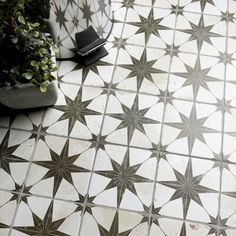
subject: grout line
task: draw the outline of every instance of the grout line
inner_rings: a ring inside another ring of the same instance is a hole
[[[96,147],[96,151],[93,163],[90,177],[88,185],[86,197],[84,203],[83,213],[84,213],[87,203],[87,199],[88,197],[91,184],[94,172],[94,169],[96,161],[99,148],[99,144],[101,136],[104,123],[105,119],[106,112],[109,100],[110,93],[113,79],[116,69],[116,64],[118,59],[120,48],[120,44],[117,48],[117,52],[114,64],[113,73],[112,71],[111,81],[109,84],[109,86],[107,92],[107,97],[106,102],[102,119],[100,130],[96,140],[97,144]],[[79,230],[78,236],[80,236],[82,229],[83,224],[84,214],[82,214],[81,222]],[[121,38],[124,30],[125,22],[127,15],[128,10],[126,9],[125,17],[122,28],[121,35],[120,34]],[[114,11],[113,14],[114,16]]]
[[[157,184],[156,180],[157,180],[158,173],[159,163],[161,159],[160,159],[161,145],[163,135],[163,131],[165,115],[167,105],[168,97],[168,91],[170,76],[171,66],[173,58],[173,52],[175,36],[177,21],[179,0],[178,1],[177,6],[177,10],[175,13],[175,22],[173,35],[171,48],[170,52],[170,59],[168,71],[168,76],[165,93],[164,100],[164,105],[163,109],[161,125],[160,136],[159,142],[157,146],[157,151],[159,152],[157,158],[157,162],[154,180],[155,180],[154,186],[153,189],[152,200],[151,205],[154,206],[154,201],[156,192]],[[151,206],[149,213],[149,223],[148,232],[148,236],[150,236],[151,230],[151,225],[152,211],[151,213],[152,208]]]
[[[222,189],[222,183],[224,164],[224,134],[225,116],[226,97],[226,87],[227,63],[227,59],[224,63],[225,68],[224,69],[224,82],[223,99],[223,103],[222,122],[222,126],[221,145],[221,152],[220,156],[221,160],[220,167],[219,191],[218,204],[218,213],[217,211],[218,216],[222,215],[221,214],[221,207]],[[229,52],[228,51],[228,34],[229,34],[228,30],[229,26],[229,21],[227,17],[226,26],[226,36],[225,49],[225,53]],[[217,217],[219,218],[218,219],[217,226],[218,224],[217,232],[217,236],[220,236],[221,233],[220,232],[221,230],[219,228],[221,223],[220,221],[221,217]],[[228,17],[229,9],[229,0],[227,0],[227,15]]]
[[[129,93],[144,95],[156,97],[157,96],[160,98],[172,98],[164,95],[163,97],[162,95],[145,92],[132,90],[116,88],[109,88],[99,87],[90,85],[74,84],[76,83],[62,81],[62,82],[59,83],[65,84],[69,84],[73,85],[82,86],[88,88],[95,88],[100,89],[106,91],[120,92]],[[215,106],[219,103],[213,103],[202,101],[197,101],[192,99],[184,98],[177,98],[173,97],[175,100],[180,101],[192,102],[193,103],[200,104],[211,105]],[[169,72],[165,72],[166,74],[170,74],[171,75],[175,73]],[[224,83],[223,79],[222,81],[219,81],[219,83]],[[10,128],[13,129],[20,129],[18,128]],[[118,64],[117,66],[119,66]],[[1,128],[1,124],[0,126]],[[5,128],[4,126],[3,128]]]

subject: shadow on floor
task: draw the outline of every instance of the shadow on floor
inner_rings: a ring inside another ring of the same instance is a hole
[[[45,108],[37,108],[27,109],[15,110],[7,107],[1,104],[0,105],[0,117],[11,116],[15,116],[19,114],[32,112],[36,111],[40,111],[41,110]]]

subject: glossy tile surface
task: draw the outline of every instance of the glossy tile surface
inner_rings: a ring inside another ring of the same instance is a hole
[[[236,60],[236,1],[229,0],[114,0],[111,5],[114,12],[114,22],[113,29],[106,45],[109,55],[89,67],[85,67],[73,61],[58,61],[59,89],[59,97],[57,103],[50,108],[14,112],[2,107],[0,112],[0,235],[7,236],[40,235],[89,236],[236,236]],[[81,0],[82,8],[92,12],[98,7],[102,9],[106,8],[103,1],[99,0],[90,8]]]

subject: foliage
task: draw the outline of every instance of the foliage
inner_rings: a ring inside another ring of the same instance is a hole
[[[7,86],[12,86],[24,83],[31,83],[39,86],[42,92],[46,91],[47,85],[49,82],[55,79],[52,75],[52,72],[56,70],[52,61],[51,50],[54,46],[52,38],[48,35],[40,31],[40,24],[29,22],[28,18],[24,18],[21,12],[23,12],[25,0],[0,0],[0,50],[1,54],[0,61],[0,87]]]

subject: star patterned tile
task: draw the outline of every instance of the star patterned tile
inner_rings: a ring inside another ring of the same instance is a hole
[[[145,95],[141,94],[129,93],[119,91],[110,95],[108,103],[103,127],[101,135],[106,142],[140,147],[147,148],[152,148],[159,142],[160,138],[161,122],[162,120],[164,104],[162,99],[155,96]]]
[[[63,83],[60,85],[59,96],[56,104],[52,108],[47,109],[44,120],[43,124],[43,128],[47,133],[67,136],[85,139],[90,140],[95,136],[99,134],[101,124],[106,101],[107,98],[106,91],[100,88],[94,87],[88,87],[75,85],[71,84]]]
[[[73,56],[71,49],[75,47],[74,34],[92,25],[100,36],[107,37],[106,48],[109,55],[86,68],[74,60],[58,60],[59,97],[55,105],[50,107],[23,111],[13,111],[1,106],[0,111],[0,236],[40,235],[88,236],[236,236],[236,76],[236,0],[118,0],[81,0],[54,1],[51,18],[62,58]]]
[[[174,42],[177,47],[178,45],[178,50],[185,52],[198,53],[215,56],[219,56],[219,54],[225,52],[226,42],[227,25],[226,22],[221,20],[221,17],[217,16],[205,15],[198,14],[186,12],[182,13],[184,14],[179,14],[177,18],[176,27],[175,37]]]
[[[95,145],[92,143],[78,140],[52,136],[44,137],[38,142],[30,170],[26,183],[25,189],[27,190],[27,194],[34,194],[44,196],[54,197],[71,200],[82,202],[84,201],[87,190],[92,168],[95,155]]]
[[[202,102],[211,103],[215,104],[220,103],[223,98],[224,94],[224,86],[225,66],[223,62],[218,57],[203,56],[195,54],[179,53],[178,56],[174,56],[171,64],[170,73],[170,77],[169,81],[168,90],[172,95],[173,97],[183,99]]]
[[[154,214],[167,216],[196,221],[199,221],[207,223],[216,223],[215,219],[216,219],[218,212],[218,206],[220,179],[220,169],[213,161],[197,159],[170,154],[168,154],[161,158],[158,166],[156,191],[154,199]]]
[[[89,192],[89,196],[93,197],[92,203],[103,205],[107,205],[113,207],[117,207],[139,211],[143,211],[145,207],[151,205],[155,174],[157,162],[156,157],[156,153],[146,150],[142,150],[120,146],[108,145],[104,145],[99,150],[96,159]]]
[[[36,234],[45,235],[54,235],[73,236],[77,236],[79,232],[80,225],[81,213],[80,206],[73,203],[66,202],[53,200],[49,199],[30,196],[27,199],[27,203],[22,201],[19,205],[16,216],[11,235],[15,236],[22,235],[38,235]]]
[[[145,48],[132,45],[129,45],[125,43],[124,48],[122,48],[126,50],[120,50],[117,60],[117,65],[116,69],[114,73],[112,84],[112,88],[130,91],[139,92],[157,95],[164,94],[167,86],[168,80],[168,73],[170,65],[170,56],[167,50],[161,49]]]
[[[222,127],[222,113],[217,106],[213,105],[209,105],[200,103],[195,103],[179,100],[174,100],[167,105],[165,114],[163,132],[162,143],[164,151],[181,154],[201,157],[204,158],[214,159],[218,160],[221,151]]]
[[[173,41],[174,29],[176,17],[174,12],[170,9],[163,9],[137,6],[133,9],[129,9],[127,15],[126,22],[123,35],[127,39],[127,43],[144,46],[153,47],[163,47],[163,45],[171,45]]]

